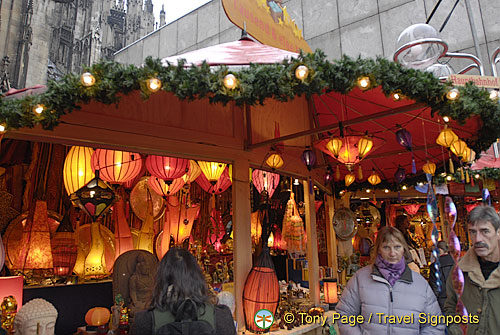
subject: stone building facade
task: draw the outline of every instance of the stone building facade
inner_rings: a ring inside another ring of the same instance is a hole
[[[350,56],[375,57],[380,56],[392,59],[399,33],[412,24],[426,22],[438,2],[437,0],[283,0],[282,4],[303,32],[304,37],[313,50],[320,48],[327,54],[329,59],[338,59],[343,53]],[[146,56],[150,56],[162,58],[221,43],[237,40],[241,34],[241,30],[233,25],[226,17],[220,0],[213,0],[203,6],[126,47],[115,54],[115,60],[129,64],[141,64]],[[485,68],[486,74],[490,74],[489,60],[493,52],[500,44],[500,0],[468,0],[471,6],[471,10],[481,55]],[[460,1],[450,17],[441,34],[442,38],[448,43],[450,51],[458,51],[476,54],[466,8],[466,1]],[[429,23],[439,31],[456,1],[446,0],[441,2]],[[471,62],[460,59],[452,59],[449,63],[457,72]],[[478,74],[474,69],[470,74]]]
[[[125,0],[0,0],[0,51],[5,64],[7,59],[6,70],[12,87],[20,88],[46,83],[47,78],[55,78],[69,72],[80,72],[84,66],[92,64],[102,59],[112,58],[114,53],[129,44],[154,30],[153,4],[151,0]]]

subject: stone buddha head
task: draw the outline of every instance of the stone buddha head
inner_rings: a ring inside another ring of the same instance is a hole
[[[54,306],[49,302],[40,298],[35,299],[31,300],[24,305],[22,307],[17,314],[15,320],[15,331],[16,335],[30,335],[34,334],[45,335],[55,335],[55,326],[58,314],[58,313]]]

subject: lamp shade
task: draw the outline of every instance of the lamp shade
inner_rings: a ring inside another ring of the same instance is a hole
[[[169,196],[174,194],[180,190],[184,186],[185,182],[183,177],[177,178],[172,181],[170,185],[166,183],[161,179],[151,175],[148,179],[148,186],[156,193],[161,196]]]
[[[218,181],[225,169],[227,164],[218,162],[204,161],[198,161],[199,166],[202,172],[210,183],[214,184]]]
[[[190,236],[194,221],[197,218],[200,211],[200,205],[196,204],[189,207],[184,203],[179,203],[178,197],[170,197],[167,203],[168,208],[166,220],[169,222],[170,233],[173,237],[176,245],[180,245]]]
[[[77,247],[74,232],[69,217],[69,213],[67,211],[53,238],[51,240],[52,253],[54,270],[54,274],[58,276],[67,276],[71,274],[77,259]]]
[[[18,306],[17,310],[21,309],[23,298],[23,276],[8,276],[6,277],[0,277],[0,303],[4,297],[12,296],[16,299]]]
[[[277,186],[278,186],[280,179],[280,175],[275,173],[270,172],[257,169],[254,169],[252,173],[252,180],[253,184],[260,194],[264,190],[268,192],[268,197],[272,197]]]
[[[343,144],[342,138],[336,137],[334,138],[333,138],[326,144],[326,148],[332,153],[334,157],[338,157]]]
[[[412,149],[412,137],[410,132],[403,128],[396,132],[396,138],[397,142],[408,150],[411,151]]]
[[[475,151],[467,147],[463,155],[462,161],[467,163],[471,163],[472,164],[474,162],[476,155]]]
[[[324,289],[324,295],[325,303],[332,304],[337,304],[338,302],[337,280],[335,279],[329,279],[325,278],[323,279]]]
[[[92,308],[86,313],[85,318],[87,325],[92,326],[97,326],[104,325],[109,322],[110,315],[110,311],[107,308],[103,307],[95,307],[93,308]]]
[[[449,128],[445,125],[444,129],[442,129],[438,136],[436,140],[436,143],[442,146],[446,147],[450,147],[453,143],[459,139],[457,135]]]
[[[265,162],[269,167],[273,169],[277,169],[281,168],[284,164],[284,160],[283,159],[279,153],[274,152],[274,153],[269,154]]]
[[[262,329],[257,326],[255,322],[256,313],[262,309],[266,309],[274,315],[278,306],[279,298],[279,286],[278,281],[271,258],[269,254],[269,250],[266,246],[262,252],[257,265],[251,269],[243,288],[243,308],[246,328],[250,331],[255,332],[262,332]]]
[[[314,151],[309,149],[306,150],[302,152],[301,158],[302,162],[306,165],[307,169],[310,171],[316,162],[316,155]]]
[[[183,176],[189,169],[189,160],[180,158],[176,158],[164,156],[151,155],[146,158],[146,167],[150,174],[156,177],[164,180],[168,183],[175,179]]]
[[[100,170],[100,178],[105,181],[114,184],[121,184],[134,179],[141,171],[143,164],[141,155],[137,153],[128,152],[116,150],[100,149],[96,149],[92,156],[91,162],[92,170]]]
[[[96,221],[113,203],[115,199],[115,194],[112,189],[112,188],[99,178],[99,174],[97,169],[95,178],[91,180],[88,184],[81,188],[71,196],[71,200],[77,204],[93,221]]]
[[[368,178],[368,182],[372,185],[374,186],[380,183],[381,181],[381,179],[379,175],[373,170],[372,169],[372,173]]]
[[[66,191],[70,195],[88,183],[92,179],[94,178],[94,171],[91,165],[91,158],[94,150],[91,148],[80,146],[72,146],[70,149],[65,159],[63,170],[63,180]]]

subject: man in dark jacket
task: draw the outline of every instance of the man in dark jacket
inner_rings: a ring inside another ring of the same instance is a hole
[[[441,276],[441,280],[444,286],[455,263],[454,260],[448,252],[448,244],[444,241],[438,241],[438,248],[440,253],[439,260],[439,269]],[[446,288],[444,287],[441,288],[441,292],[439,292],[436,284],[434,262],[430,269],[429,283],[438,300],[441,309],[444,313],[444,306],[446,299]]]
[[[471,249],[460,260],[458,264],[464,275],[464,288],[461,299],[469,315],[469,319],[467,323],[467,335],[487,335],[500,334],[500,268],[498,267],[500,259],[500,218],[493,207],[486,206],[478,206],[469,213],[468,220],[468,227],[471,245]],[[450,315],[456,315],[457,296],[453,288],[452,276],[449,276],[446,286],[447,290],[447,299],[445,303],[445,314]],[[448,327],[449,335],[463,335],[459,324],[453,323]]]

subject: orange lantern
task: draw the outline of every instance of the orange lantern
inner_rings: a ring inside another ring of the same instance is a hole
[[[134,179],[141,171],[142,165],[142,159],[141,154],[115,150],[101,149],[96,149],[92,156],[91,162],[92,170],[100,170],[100,178],[112,184],[121,184]]]
[[[196,161],[192,160],[190,160],[189,163],[189,170],[182,178],[184,179],[185,183],[190,183],[196,180],[201,173],[201,170],[199,166]]]
[[[177,178],[173,180],[170,185],[166,183],[162,180],[154,176],[150,176],[148,179],[148,185],[154,192],[163,197],[172,195],[179,191],[185,184],[183,177]]]
[[[436,140],[436,143],[442,146],[446,147],[450,147],[453,143],[459,139],[457,135],[446,125],[445,126],[443,130],[442,129]]]
[[[346,187],[348,187],[354,182],[356,178],[354,174],[352,173],[350,173],[345,176],[345,183]]]
[[[467,152],[467,145],[464,141],[460,140],[456,140],[458,141],[454,141],[450,146],[450,149],[455,155],[461,159],[462,159]]]
[[[98,326],[107,324],[109,321],[110,316],[110,312],[107,308],[103,307],[96,307],[89,309],[85,316],[85,320],[88,326]]]
[[[368,178],[369,183],[374,186],[380,183],[381,181],[381,179],[379,175],[378,175],[373,168],[372,173]]]
[[[335,279],[328,279],[324,278],[323,280],[324,286],[324,295],[325,303],[329,304],[331,308],[329,309],[333,309],[338,302],[337,284],[337,280]]]
[[[65,159],[63,170],[63,179],[66,191],[70,195],[85,185],[94,178],[94,171],[91,165],[91,158],[94,150],[91,148],[80,146],[72,146]]]
[[[341,138],[335,137],[336,138],[332,138],[326,145],[326,148],[335,156],[333,157],[338,157],[343,144],[343,142]]]
[[[262,232],[262,228],[263,212],[259,210],[252,213],[251,214],[251,235],[252,243],[256,245],[259,244],[261,238]]]
[[[434,175],[434,174],[436,170],[436,165],[433,163],[428,161],[422,168],[423,171],[427,174]]]
[[[258,265],[252,268],[245,283],[243,291],[243,306],[246,328],[253,332],[262,332],[261,328],[257,327],[255,320],[257,312],[263,309],[266,309],[274,315],[278,306],[279,298],[279,288],[278,281],[271,258],[270,257],[268,248],[264,248],[258,261]]]
[[[269,154],[265,161],[268,166],[272,169],[278,169],[280,168],[284,165],[284,161],[282,157],[279,153],[275,152],[273,152]]]
[[[373,140],[372,140],[367,136],[363,136],[365,137],[360,138],[358,142],[358,155],[360,160],[364,158],[370,152],[373,147]]]
[[[122,254],[130,250],[134,249],[133,245],[133,241],[131,232],[125,213],[125,202],[121,196],[120,198],[113,206],[113,210],[112,212],[115,230],[114,234],[115,236],[115,260]]]

